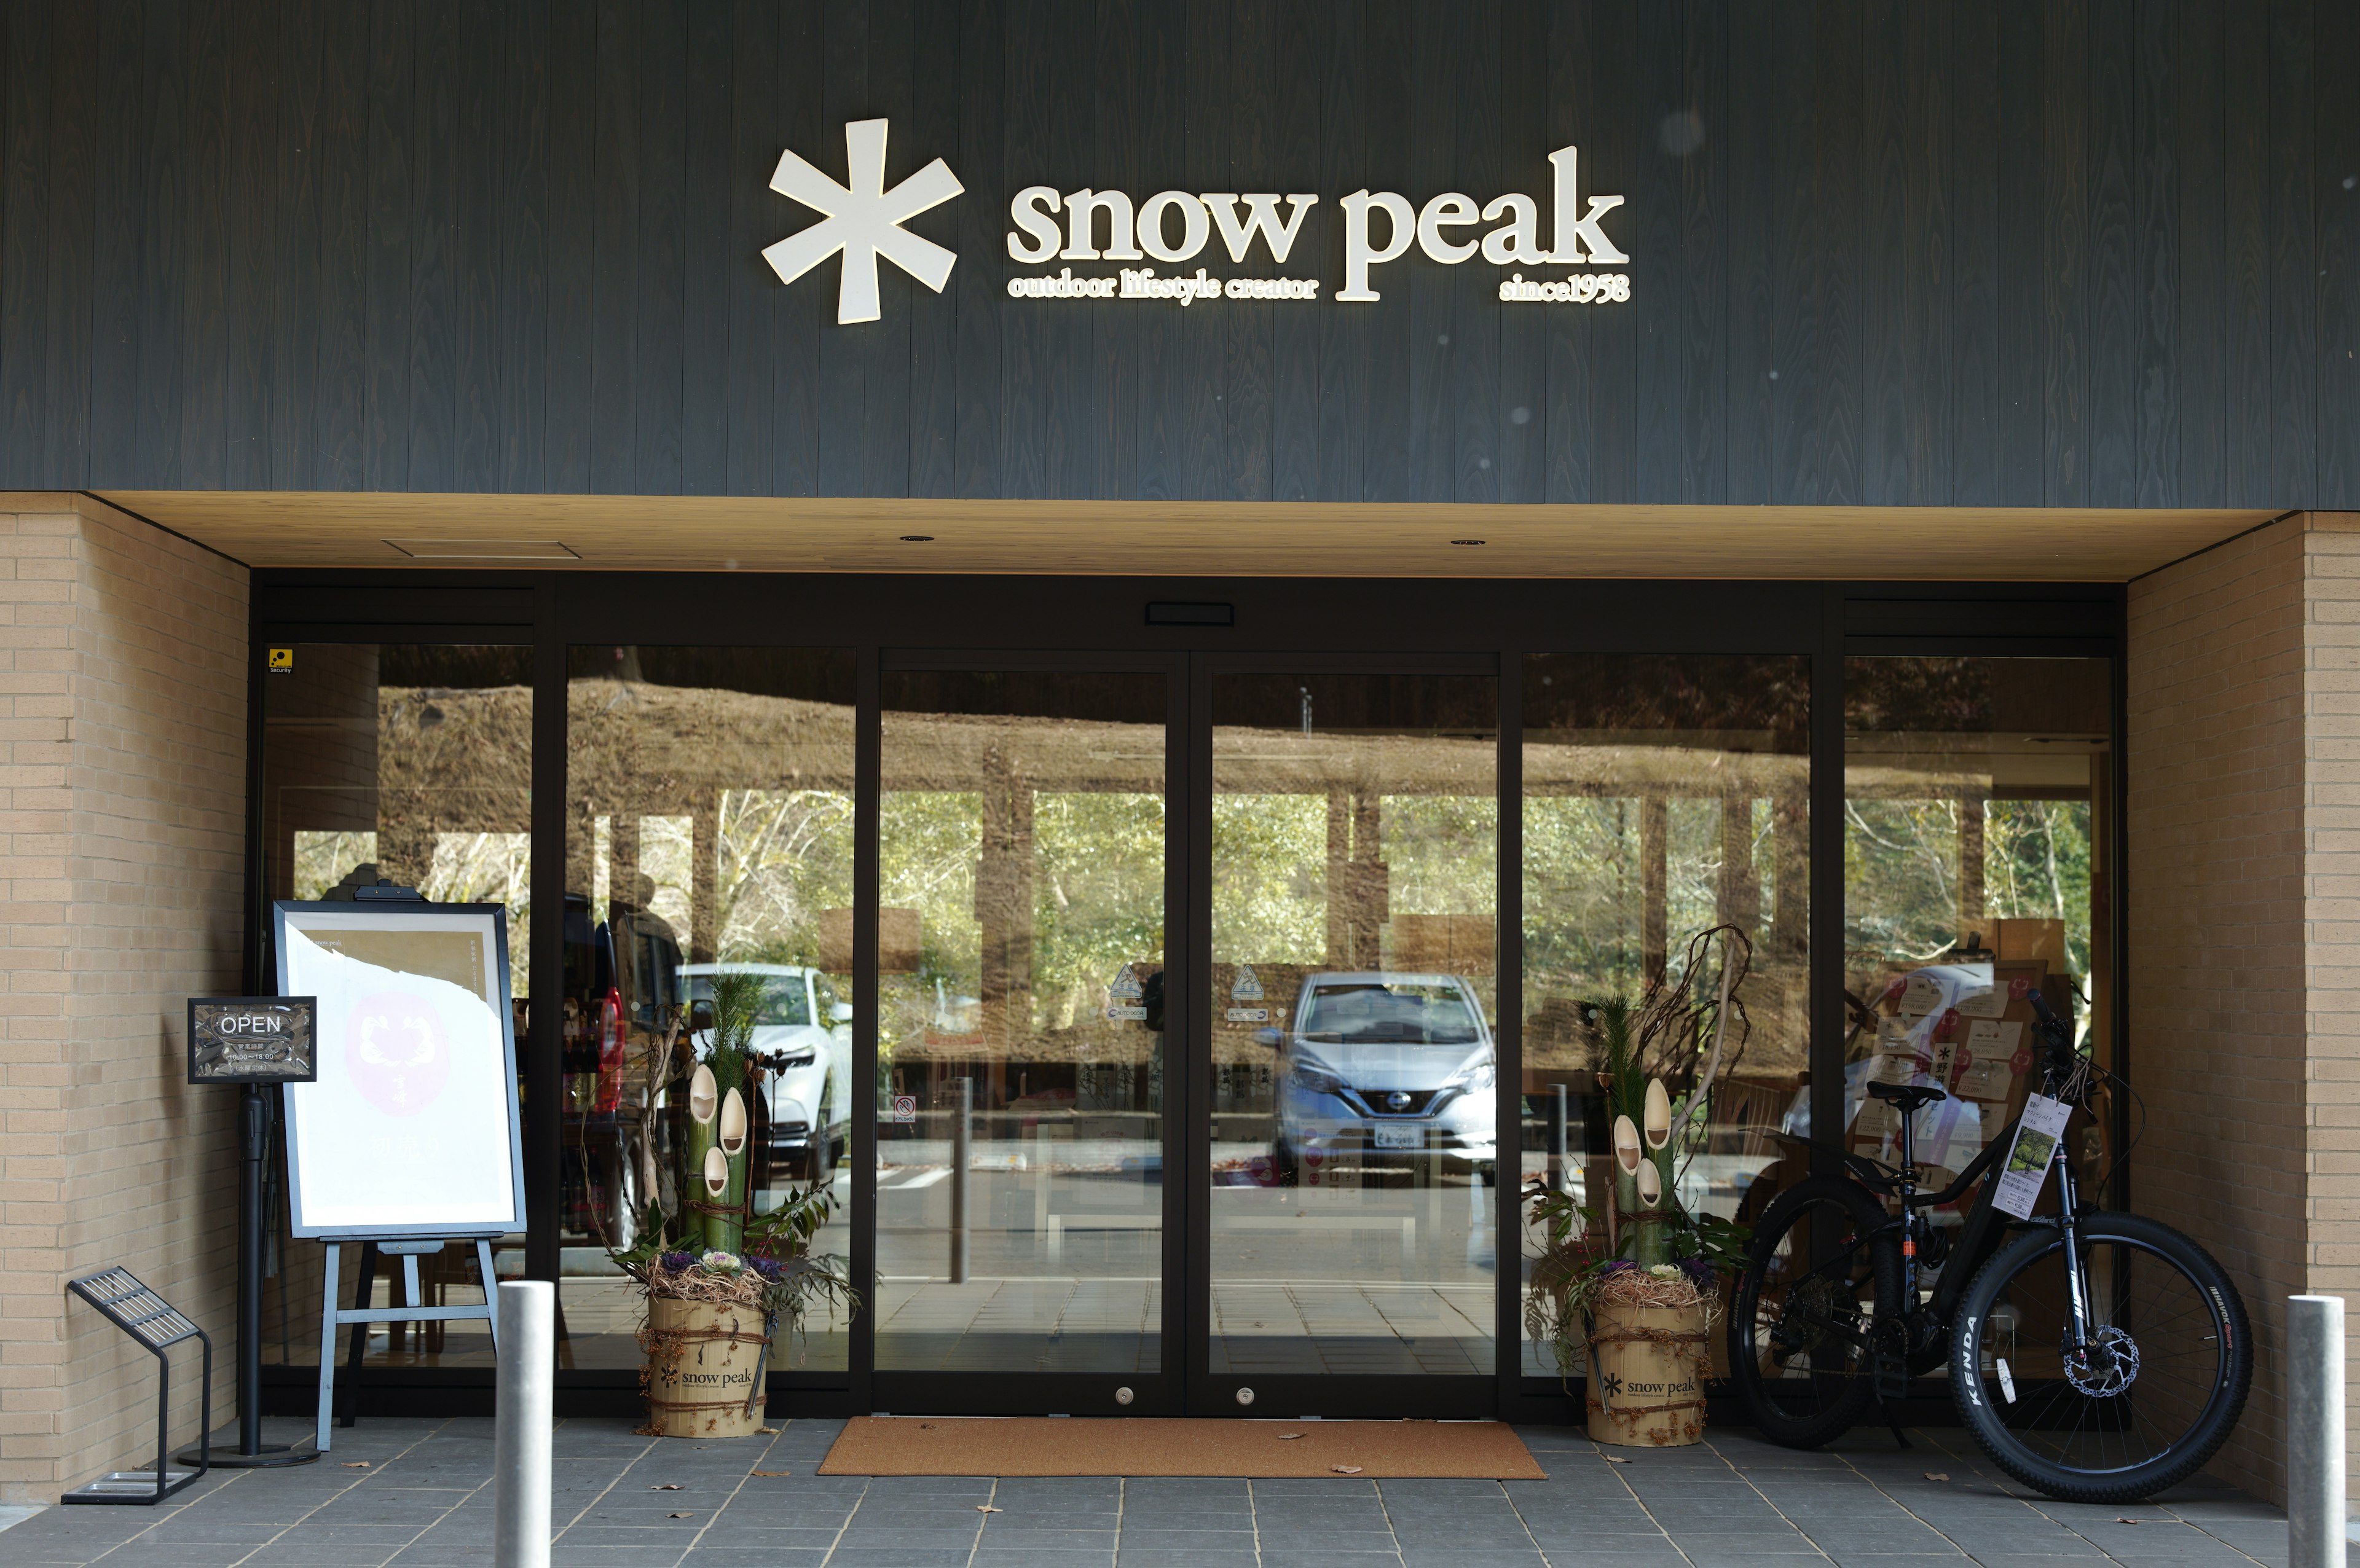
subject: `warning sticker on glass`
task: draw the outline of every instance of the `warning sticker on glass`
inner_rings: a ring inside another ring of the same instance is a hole
[[[1146,1016],[1142,985],[1131,964],[1126,964],[1120,968],[1109,987],[1106,1018],[1115,1021],[1143,1021]]]
[[[2028,1098],[2009,1154],[2001,1170],[1994,1197],[1994,1207],[2020,1219],[2029,1219],[2061,1142],[2071,1109],[2065,1103],[2035,1094]]]

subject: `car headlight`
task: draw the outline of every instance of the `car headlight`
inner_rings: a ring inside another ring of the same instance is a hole
[[[1290,1068],[1289,1080],[1293,1086],[1306,1093],[1339,1096],[1346,1087],[1344,1082],[1338,1074],[1313,1063],[1298,1060]]]
[[[1491,1087],[1496,1081],[1496,1062],[1490,1058],[1463,1070],[1450,1079],[1446,1086],[1470,1092],[1478,1092]]]

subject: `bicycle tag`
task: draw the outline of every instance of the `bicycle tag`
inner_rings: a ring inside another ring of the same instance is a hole
[[[2071,1108],[2067,1103],[2035,1094],[2028,1097],[2009,1154],[2002,1168],[1993,1197],[1994,1207],[2016,1218],[2028,1220],[2061,1144]]]

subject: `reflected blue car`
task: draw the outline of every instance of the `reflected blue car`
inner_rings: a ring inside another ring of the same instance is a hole
[[[1282,1181],[1303,1181],[1332,1160],[1364,1166],[1450,1160],[1476,1166],[1487,1184],[1495,1178],[1497,1144],[1496,1049],[1480,1002],[1465,980],[1449,975],[1390,972],[1328,972],[1306,976],[1289,1028],[1259,1030],[1256,1039],[1280,1053],[1274,1076],[1278,1127],[1273,1157]]]

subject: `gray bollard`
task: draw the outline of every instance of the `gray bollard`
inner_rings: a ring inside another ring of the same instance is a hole
[[[2300,1295],[2289,1298],[2286,1456],[2291,1568],[2345,1568],[2347,1534],[2346,1519],[2344,1302],[2341,1297]]]
[[[949,1179],[950,1237],[949,1282],[966,1284],[969,1274],[968,1173],[971,1153],[974,1080],[970,1077],[956,1078],[956,1120],[953,1130]]]
[[[1548,1165],[1547,1173],[1548,1186],[1552,1192],[1564,1192],[1570,1189],[1569,1170],[1568,1095],[1564,1083],[1551,1084],[1551,1095],[1547,1107]]]
[[[554,1285],[547,1280],[499,1283],[497,1306],[498,1336],[494,1491],[494,1561],[497,1568],[548,1568],[551,1537]]]

